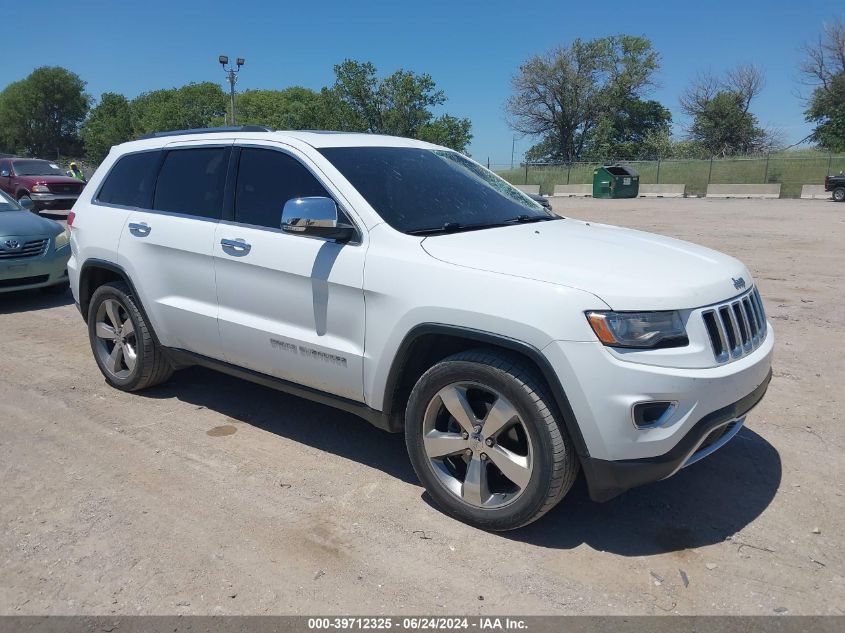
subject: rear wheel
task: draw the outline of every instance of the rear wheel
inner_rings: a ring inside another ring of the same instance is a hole
[[[124,282],[111,282],[98,287],[90,301],[88,316],[89,338],[96,362],[107,381],[113,386],[124,391],[135,391],[156,385],[169,379],[173,372],[173,367],[153,338],[150,328],[138,307],[129,287]]]
[[[534,521],[556,505],[571,487],[578,472],[578,462],[569,437],[555,416],[553,403],[542,380],[519,359],[496,351],[476,350],[451,356],[428,370],[413,389],[406,412],[406,442],[415,471],[431,496],[445,512],[465,522],[490,530],[513,529]]]
[[[834,190],[832,196],[835,201],[840,202],[845,201],[845,187],[839,187]]]

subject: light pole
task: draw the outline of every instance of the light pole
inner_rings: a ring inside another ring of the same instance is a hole
[[[515,142],[516,138],[513,134],[512,141],[512,147],[511,166],[511,170],[515,169],[514,168],[514,164],[515,146]]]
[[[228,56],[220,55],[218,60],[227,76],[230,85],[231,107],[232,113],[231,118],[233,127],[236,123],[235,98],[235,84],[237,80],[237,74],[242,66],[246,63],[244,58],[236,58],[236,67],[229,66],[229,68],[225,68],[229,61]]]

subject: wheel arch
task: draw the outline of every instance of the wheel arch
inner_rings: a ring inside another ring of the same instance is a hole
[[[128,274],[121,266],[105,260],[95,259],[87,259],[82,266],[79,275],[79,290],[78,294],[79,308],[83,318],[87,324],[90,301],[97,288],[107,283],[115,281],[121,281],[127,284],[135,298],[135,302],[146,322],[150,333],[156,343],[160,344],[151,322],[145,310],[132,280]]]
[[[481,347],[496,350],[506,350],[509,354],[519,357],[537,372],[549,388],[558,411],[579,457],[588,457],[589,453],[566,394],[550,363],[538,348],[522,341],[494,333],[464,327],[433,323],[425,323],[417,326],[408,332],[400,345],[391,365],[385,388],[384,412],[390,422],[391,429],[402,429],[406,403],[413,387],[425,371],[439,361],[455,353]]]

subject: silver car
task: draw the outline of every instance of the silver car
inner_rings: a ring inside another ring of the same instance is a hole
[[[0,293],[9,291],[39,288],[49,292],[64,292],[68,287],[67,264],[70,255],[69,236],[65,229],[57,222],[38,216],[27,209],[32,203],[26,200],[23,206],[0,190]]]

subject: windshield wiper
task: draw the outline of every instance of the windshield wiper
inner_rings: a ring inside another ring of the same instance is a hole
[[[520,215],[504,221],[506,223],[529,223],[543,221],[547,221],[557,219],[550,216],[538,216],[524,215]]]
[[[407,234],[412,235],[424,235],[442,233],[447,233],[459,230],[465,226],[460,223],[454,222],[447,222],[439,227],[434,227],[418,229],[407,231]]]
[[[438,227],[432,227],[405,231],[410,235],[421,235],[444,234],[456,232],[467,231],[508,226],[517,223],[529,223],[541,221],[553,220],[558,218],[550,216],[539,216],[522,215],[498,222],[470,224],[464,224],[456,222],[448,222]]]

